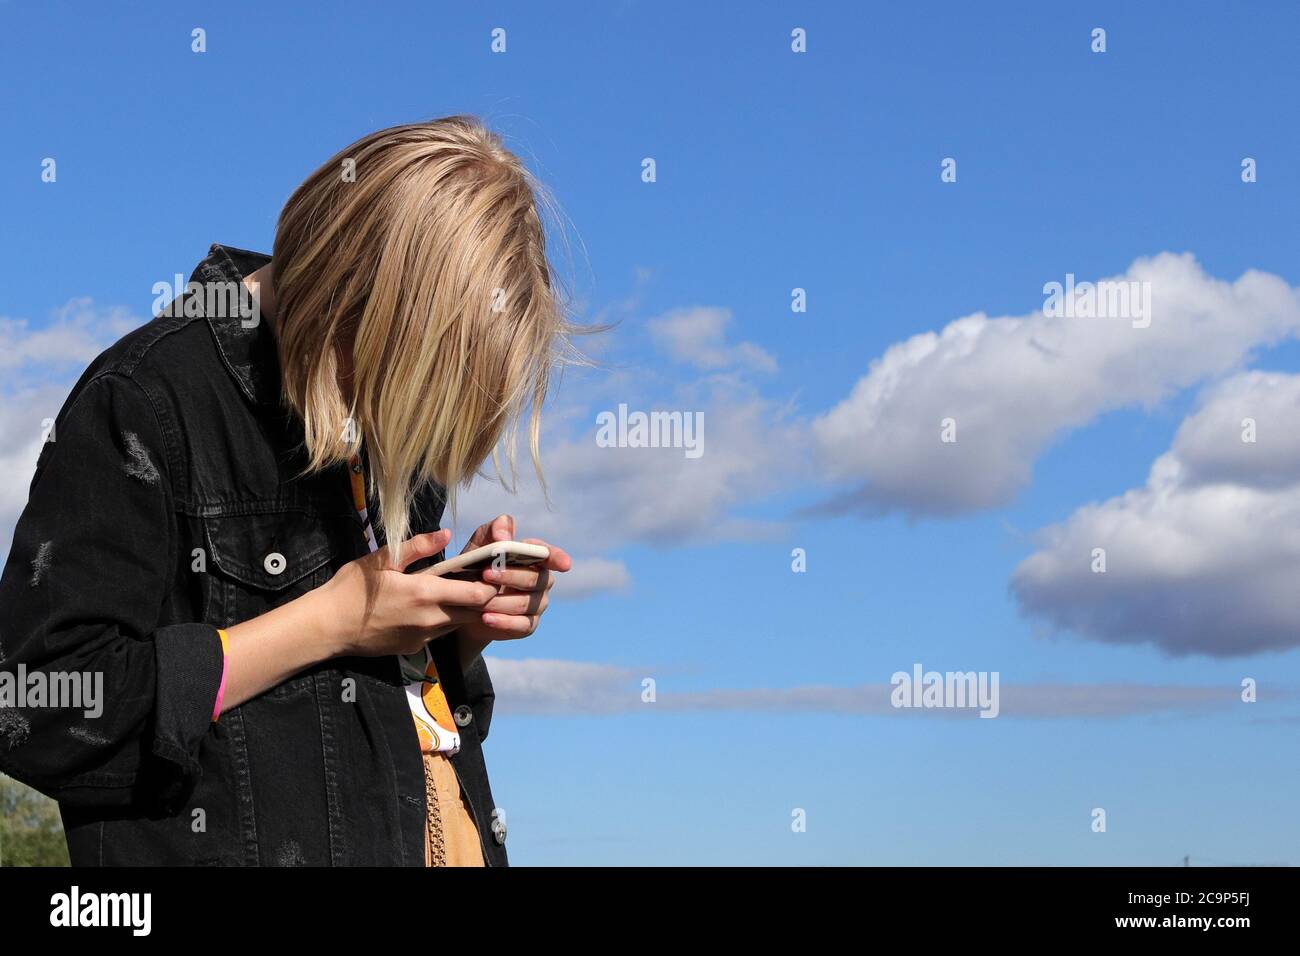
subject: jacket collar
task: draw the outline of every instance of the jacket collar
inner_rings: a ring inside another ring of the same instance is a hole
[[[246,397],[256,404],[276,406],[283,410],[279,356],[272,327],[264,318],[250,325],[231,309],[216,309],[217,313],[231,312],[229,317],[207,310],[207,301],[224,302],[230,301],[216,296],[192,298],[186,294],[183,315],[203,315],[208,324],[225,367]],[[213,243],[207,257],[197,265],[190,279],[207,291],[211,288],[221,289],[227,283],[240,284],[243,278],[270,262],[272,258],[261,253]],[[439,528],[445,507],[446,491],[439,484],[421,486],[412,504],[411,527]],[[373,526],[379,541],[383,544],[382,521],[377,500],[370,500],[369,505]],[[295,440],[302,441],[301,424],[296,415],[288,414]],[[367,449],[363,446],[361,452],[367,474],[370,466]],[[348,490],[348,481],[338,481],[339,489]],[[178,299],[168,310],[175,310],[182,304]]]
[[[281,384],[278,355],[274,335],[265,318],[257,316],[255,322],[233,308],[209,309],[209,304],[216,302],[235,302],[222,289],[240,290],[243,278],[270,262],[271,258],[265,254],[213,243],[206,258],[197,265],[189,281],[204,288],[204,297],[186,303],[186,314],[200,313],[207,320],[224,365],[248,400],[261,405],[279,405],[281,400]]]

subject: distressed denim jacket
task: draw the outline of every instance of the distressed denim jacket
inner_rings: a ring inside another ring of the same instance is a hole
[[[181,297],[97,358],[72,390],[44,446],[0,583],[0,688],[24,684],[24,697],[0,697],[0,770],[59,800],[73,865],[423,865],[426,812],[422,759],[396,657],[332,658],[211,720],[224,663],[217,628],[248,620],[324,584],[340,566],[368,552],[343,467],[305,477],[302,424],[283,404],[272,330],[219,308],[197,290],[235,283],[270,260],[262,255],[215,244]],[[481,746],[487,735],[494,698],[481,658],[462,674],[454,634],[433,641],[434,656],[463,742],[452,763],[470,806],[488,865],[506,865],[504,821],[496,818]],[[443,490],[432,486],[418,493],[411,515],[412,534],[437,530],[443,512]],[[91,686],[102,680],[98,708],[30,690]]]

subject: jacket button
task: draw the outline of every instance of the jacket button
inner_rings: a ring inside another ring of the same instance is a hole
[[[457,707],[454,713],[454,719],[457,726],[462,727],[468,726],[471,722],[473,718],[473,714],[471,708],[466,705],[462,705]]]
[[[499,845],[504,845],[506,839],[507,831],[505,822],[498,818],[493,820],[492,829],[495,841]]]
[[[273,552],[265,556],[264,563],[264,567],[267,572],[272,575],[278,575],[285,570],[287,563],[285,557],[281,554],[277,552]]]

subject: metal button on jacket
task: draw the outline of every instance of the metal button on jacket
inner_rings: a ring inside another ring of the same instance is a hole
[[[493,819],[492,828],[495,841],[498,845],[504,845],[506,839],[507,831],[506,824],[499,818]]]
[[[264,567],[267,572],[272,575],[278,575],[285,570],[287,563],[285,558],[280,552],[270,552],[264,559]]]
[[[473,718],[473,713],[470,707],[466,705],[461,705],[454,711],[454,719],[457,726],[464,727],[470,724]]]

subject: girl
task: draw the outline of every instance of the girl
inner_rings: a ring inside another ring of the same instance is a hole
[[[506,822],[492,800],[481,747],[488,732],[494,694],[480,653],[493,640],[529,636],[547,606],[552,577],[572,564],[557,546],[537,570],[489,569],[475,582],[424,574],[450,540],[440,523],[449,490],[468,482],[500,442],[513,449],[515,424],[527,412],[533,461],[549,370],[570,331],[557,300],[534,189],[520,161],[475,120],[455,117],[371,133],[333,157],[296,190],[279,219],[272,257],[214,244],[182,296],[98,357],[73,389],[43,449],[0,585],[0,666],[50,693],[0,712],[0,769],[59,800],[73,864],[505,865]],[[514,537],[513,519],[503,515],[476,530],[466,549]]]

